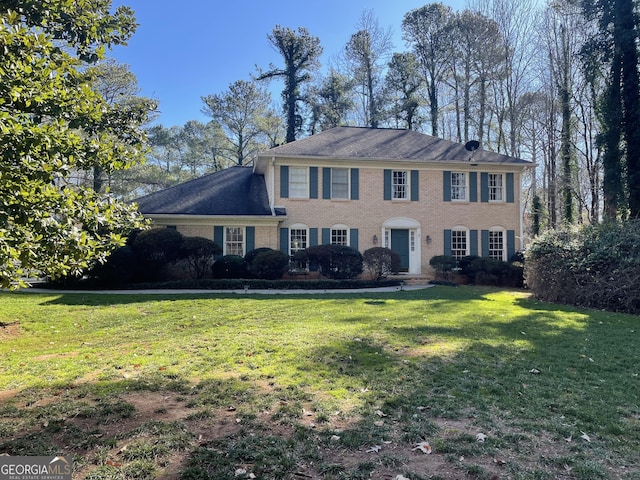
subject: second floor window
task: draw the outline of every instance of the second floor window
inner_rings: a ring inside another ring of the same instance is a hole
[[[407,171],[392,171],[392,199],[408,199],[408,182]]]
[[[489,201],[499,202],[503,201],[503,178],[502,174],[491,174],[491,172],[488,176],[489,194]]]
[[[460,200],[462,201],[467,200],[466,174],[458,172],[451,172],[451,200]]]
[[[308,169],[305,167],[290,167],[289,172],[289,196],[292,198],[308,198]]]
[[[331,198],[336,199],[349,199],[349,169],[345,168],[331,168]]]

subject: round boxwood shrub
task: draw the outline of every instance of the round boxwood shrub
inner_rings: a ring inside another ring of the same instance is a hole
[[[401,260],[400,255],[388,248],[380,247],[374,247],[367,250],[363,253],[363,260],[365,268],[369,272],[371,279],[377,281],[387,277],[388,275],[398,273],[400,268]]]
[[[214,260],[215,255],[222,253],[222,248],[211,240],[201,237],[184,237],[180,247],[180,258],[186,261],[192,278],[198,279],[203,278],[210,273]]]
[[[247,278],[247,264],[242,256],[234,255],[226,255],[217,260],[213,263],[212,270],[213,277],[217,279],[232,279]]]
[[[251,272],[253,276],[260,279],[273,280],[280,279],[288,269],[289,265],[289,256],[282,252],[270,249],[265,250],[254,256],[251,266]]]
[[[138,276],[140,280],[149,281],[157,281],[163,279],[163,272],[167,265],[179,258],[180,254],[180,248],[183,241],[183,235],[173,229],[160,227],[138,233],[131,245],[138,261]]]
[[[127,284],[134,280],[137,272],[138,264],[136,256],[133,250],[129,245],[115,249],[109,256],[104,264],[95,266],[91,273],[92,276],[98,279],[99,284],[109,287],[122,286]]]
[[[430,266],[435,270],[437,275],[439,278],[448,279],[450,278],[452,270],[457,267],[457,260],[453,256],[443,255],[439,255],[431,258],[429,262]]]
[[[273,249],[266,247],[260,247],[250,251],[246,254],[244,258],[247,266],[248,275],[252,275],[253,263],[256,257],[261,253],[266,252],[273,251]]]
[[[352,248],[345,245],[325,245],[313,246],[298,252],[294,255],[294,260],[302,263],[306,262],[313,265],[317,265],[320,272],[323,276],[333,279],[353,279],[358,277],[363,271],[363,258],[361,253]]]

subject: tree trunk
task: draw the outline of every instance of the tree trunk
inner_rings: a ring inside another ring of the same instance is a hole
[[[632,218],[640,218],[640,128],[640,94],[638,68],[637,37],[634,24],[635,16],[633,0],[616,0],[614,15],[614,43],[620,47],[622,78],[622,98],[627,166],[627,182],[629,197],[629,213]]]

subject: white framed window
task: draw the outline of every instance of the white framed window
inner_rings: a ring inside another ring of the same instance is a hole
[[[390,237],[390,231],[388,228],[384,230],[384,240],[383,247],[387,248],[391,248]]]
[[[330,240],[331,244],[349,246],[349,229],[344,225],[335,225],[331,227]]]
[[[303,225],[293,225],[290,229],[290,255],[292,256],[299,251],[306,249],[309,246],[308,241],[308,228]]]
[[[408,173],[407,171],[392,171],[392,199],[397,200],[404,200],[408,199],[409,186]]]
[[[245,255],[244,246],[244,227],[225,227],[225,236],[224,255],[236,255],[243,256]]]
[[[410,230],[410,250],[411,252],[415,252],[416,246],[416,233],[414,230]]]
[[[289,167],[289,198],[309,198],[309,176],[307,167]]]
[[[451,172],[451,201],[467,201],[467,177],[466,173],[460,172]]]
[[[451,230],[451,254],[454,258],[459,259],[465,256],[469,256],[469,233],[467,229],[462,227],[458,227]]]
[[[504,261],[506,256],[506,252],[505,248],[506,244],[505,239],[504,230],[500,228],[494,228],[494,229],[489,230],[488,244],[489,258],[497,260]]]
[[[349,168],[331,168],[331,199],[349,199]]]
[[[503,174],[499,173],[489,173],[488,176],[489,198],[489,202],[501,202],[504,200],[503,189]]]

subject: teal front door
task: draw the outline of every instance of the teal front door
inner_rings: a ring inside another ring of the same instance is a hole
[[[399,254],[400,256],[400,271],[405,272],[409,271],[409,230],[403,229],[391,229],[391,250]]]

